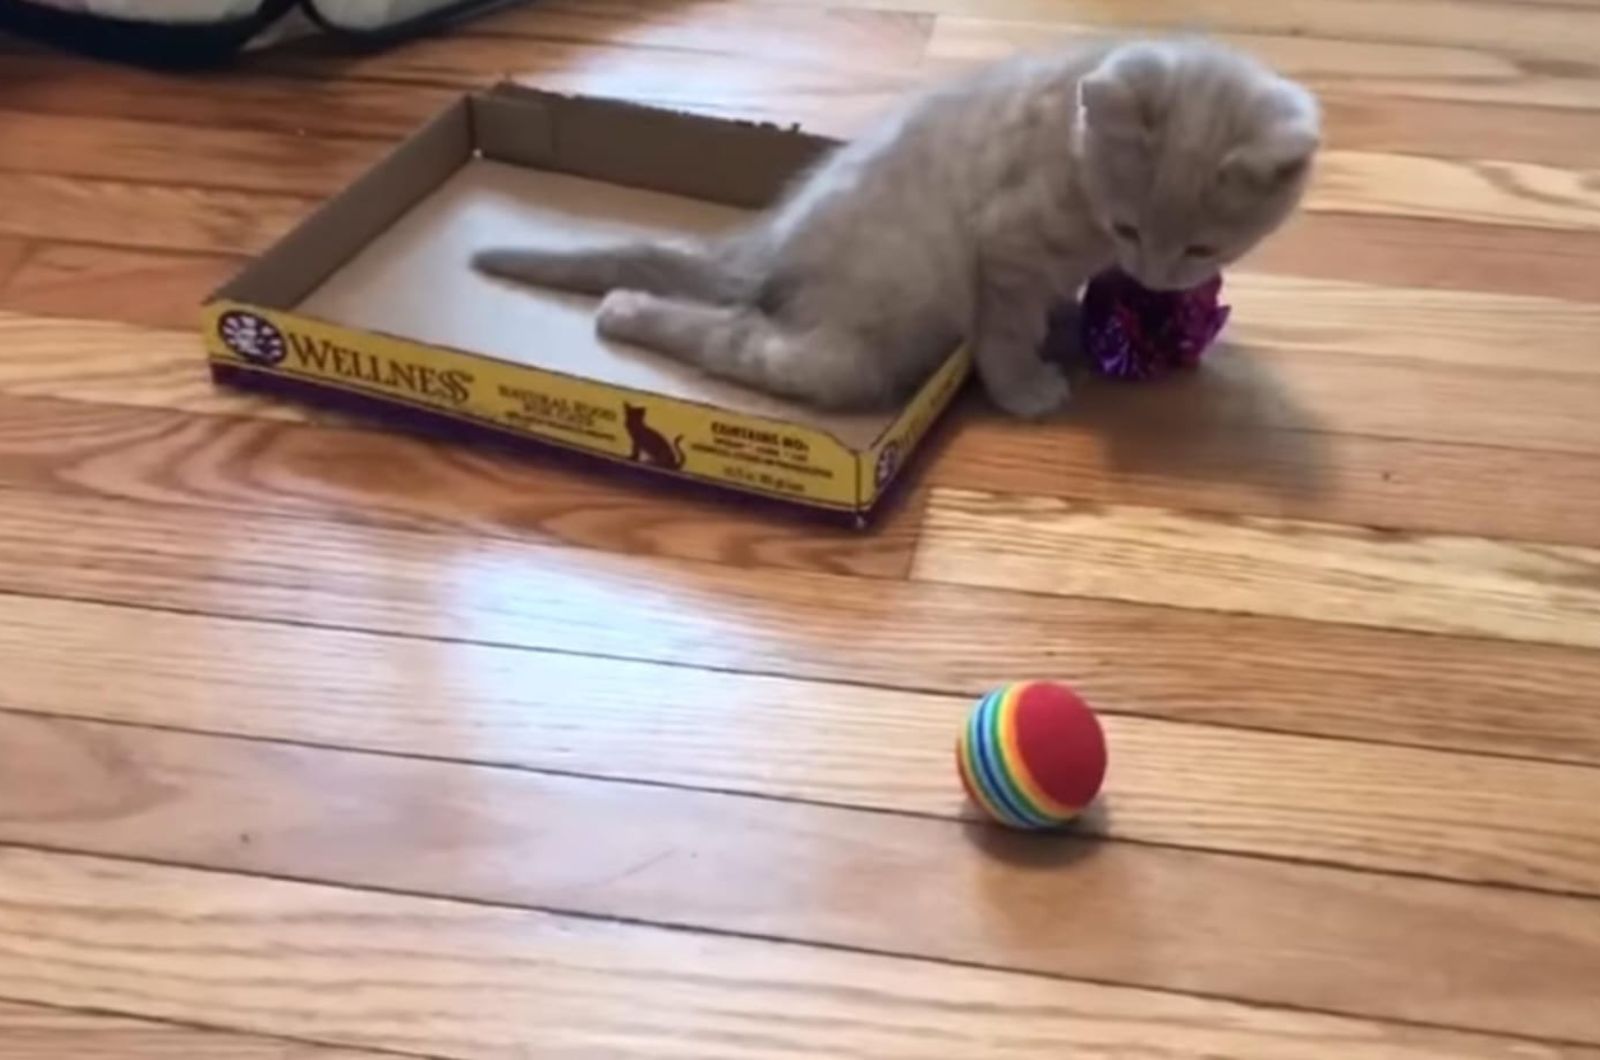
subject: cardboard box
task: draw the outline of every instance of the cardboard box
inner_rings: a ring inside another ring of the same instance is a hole
[[[525,242],[559,246],[618,236],[717,231],[769,203],[832,143],[803,133],[504,85],[455,103],[222,288],[204,307],[204,328],[214,376],[220,382],[395,414],[459,434],[493,433],[826,512],[864,526],[967,374],[968,357],[958,349],[902,408],[875,415],[831,415],[715,380],[660,355],[599,339],[592,324],[595,300],[505,283],[476,273],[467,262],[472,251],[486,245]]]

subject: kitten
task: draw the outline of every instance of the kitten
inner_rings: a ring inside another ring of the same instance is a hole
[[[1174,40],[1110,45],[1053,57],[1011,60],[923,96],[863,138],[834,152],[768,214],[732,235],[698,244],[633,244],[569,253],[500,248],[479,253],[473,263],[486,273],[603,296],[596,324],[604,336],[654,348],[720,376],[825,407],[849,409],[887,406],[920,384],[962,338],[971,343],[978,373],[996,404],[1019,417],[1042,416],[1062,406],[1070,391],[1063,370],[1038,355],[1052,306],[1075,297],[1088,276],[1115,262],[1151,289],[1176,289],[1201,284],[1286,220],[1302,195],[1319,136],[1319,110],[1311,93],[1244,56],[1206,42]]]

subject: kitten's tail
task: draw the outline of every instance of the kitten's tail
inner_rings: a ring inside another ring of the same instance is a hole
[[[717,304],[731,304],[748,298],[756,285],[736,267],[729,254],[714,247],[685,247],[643,241],[575,251],[547,251],[534,248],[492,248],[475,253],[471,263],[480,271],[500,277],[576,293],[599,296],[620,288]]]

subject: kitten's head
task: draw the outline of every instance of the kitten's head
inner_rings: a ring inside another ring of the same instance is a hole
[[[1184,289],[1203,283],[1243,255],[1287,218],[1301,197],[1320,137],[1320,116],[1315,99],[1306,89],[1277,75],[1243,55],[1203,42],[1134,43],[1113,51],[1079,86],[1079,141],[1086,191],[1096,216],[1115,246],[1118,264],[1147,288]]]

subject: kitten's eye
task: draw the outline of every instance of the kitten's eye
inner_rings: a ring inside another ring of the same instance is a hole
[[[1117,237],[1127,241],[1137,243],[1140,237],[1139,229],[1132,224],[1125,222],[1117,222],[1112,225],[1113,232]]]
[[[1207,259],[1216,256],[1216,248],[1208,245],[1200,244],[1187,246],[1184,252],[1187,257],[1194,259]]]

